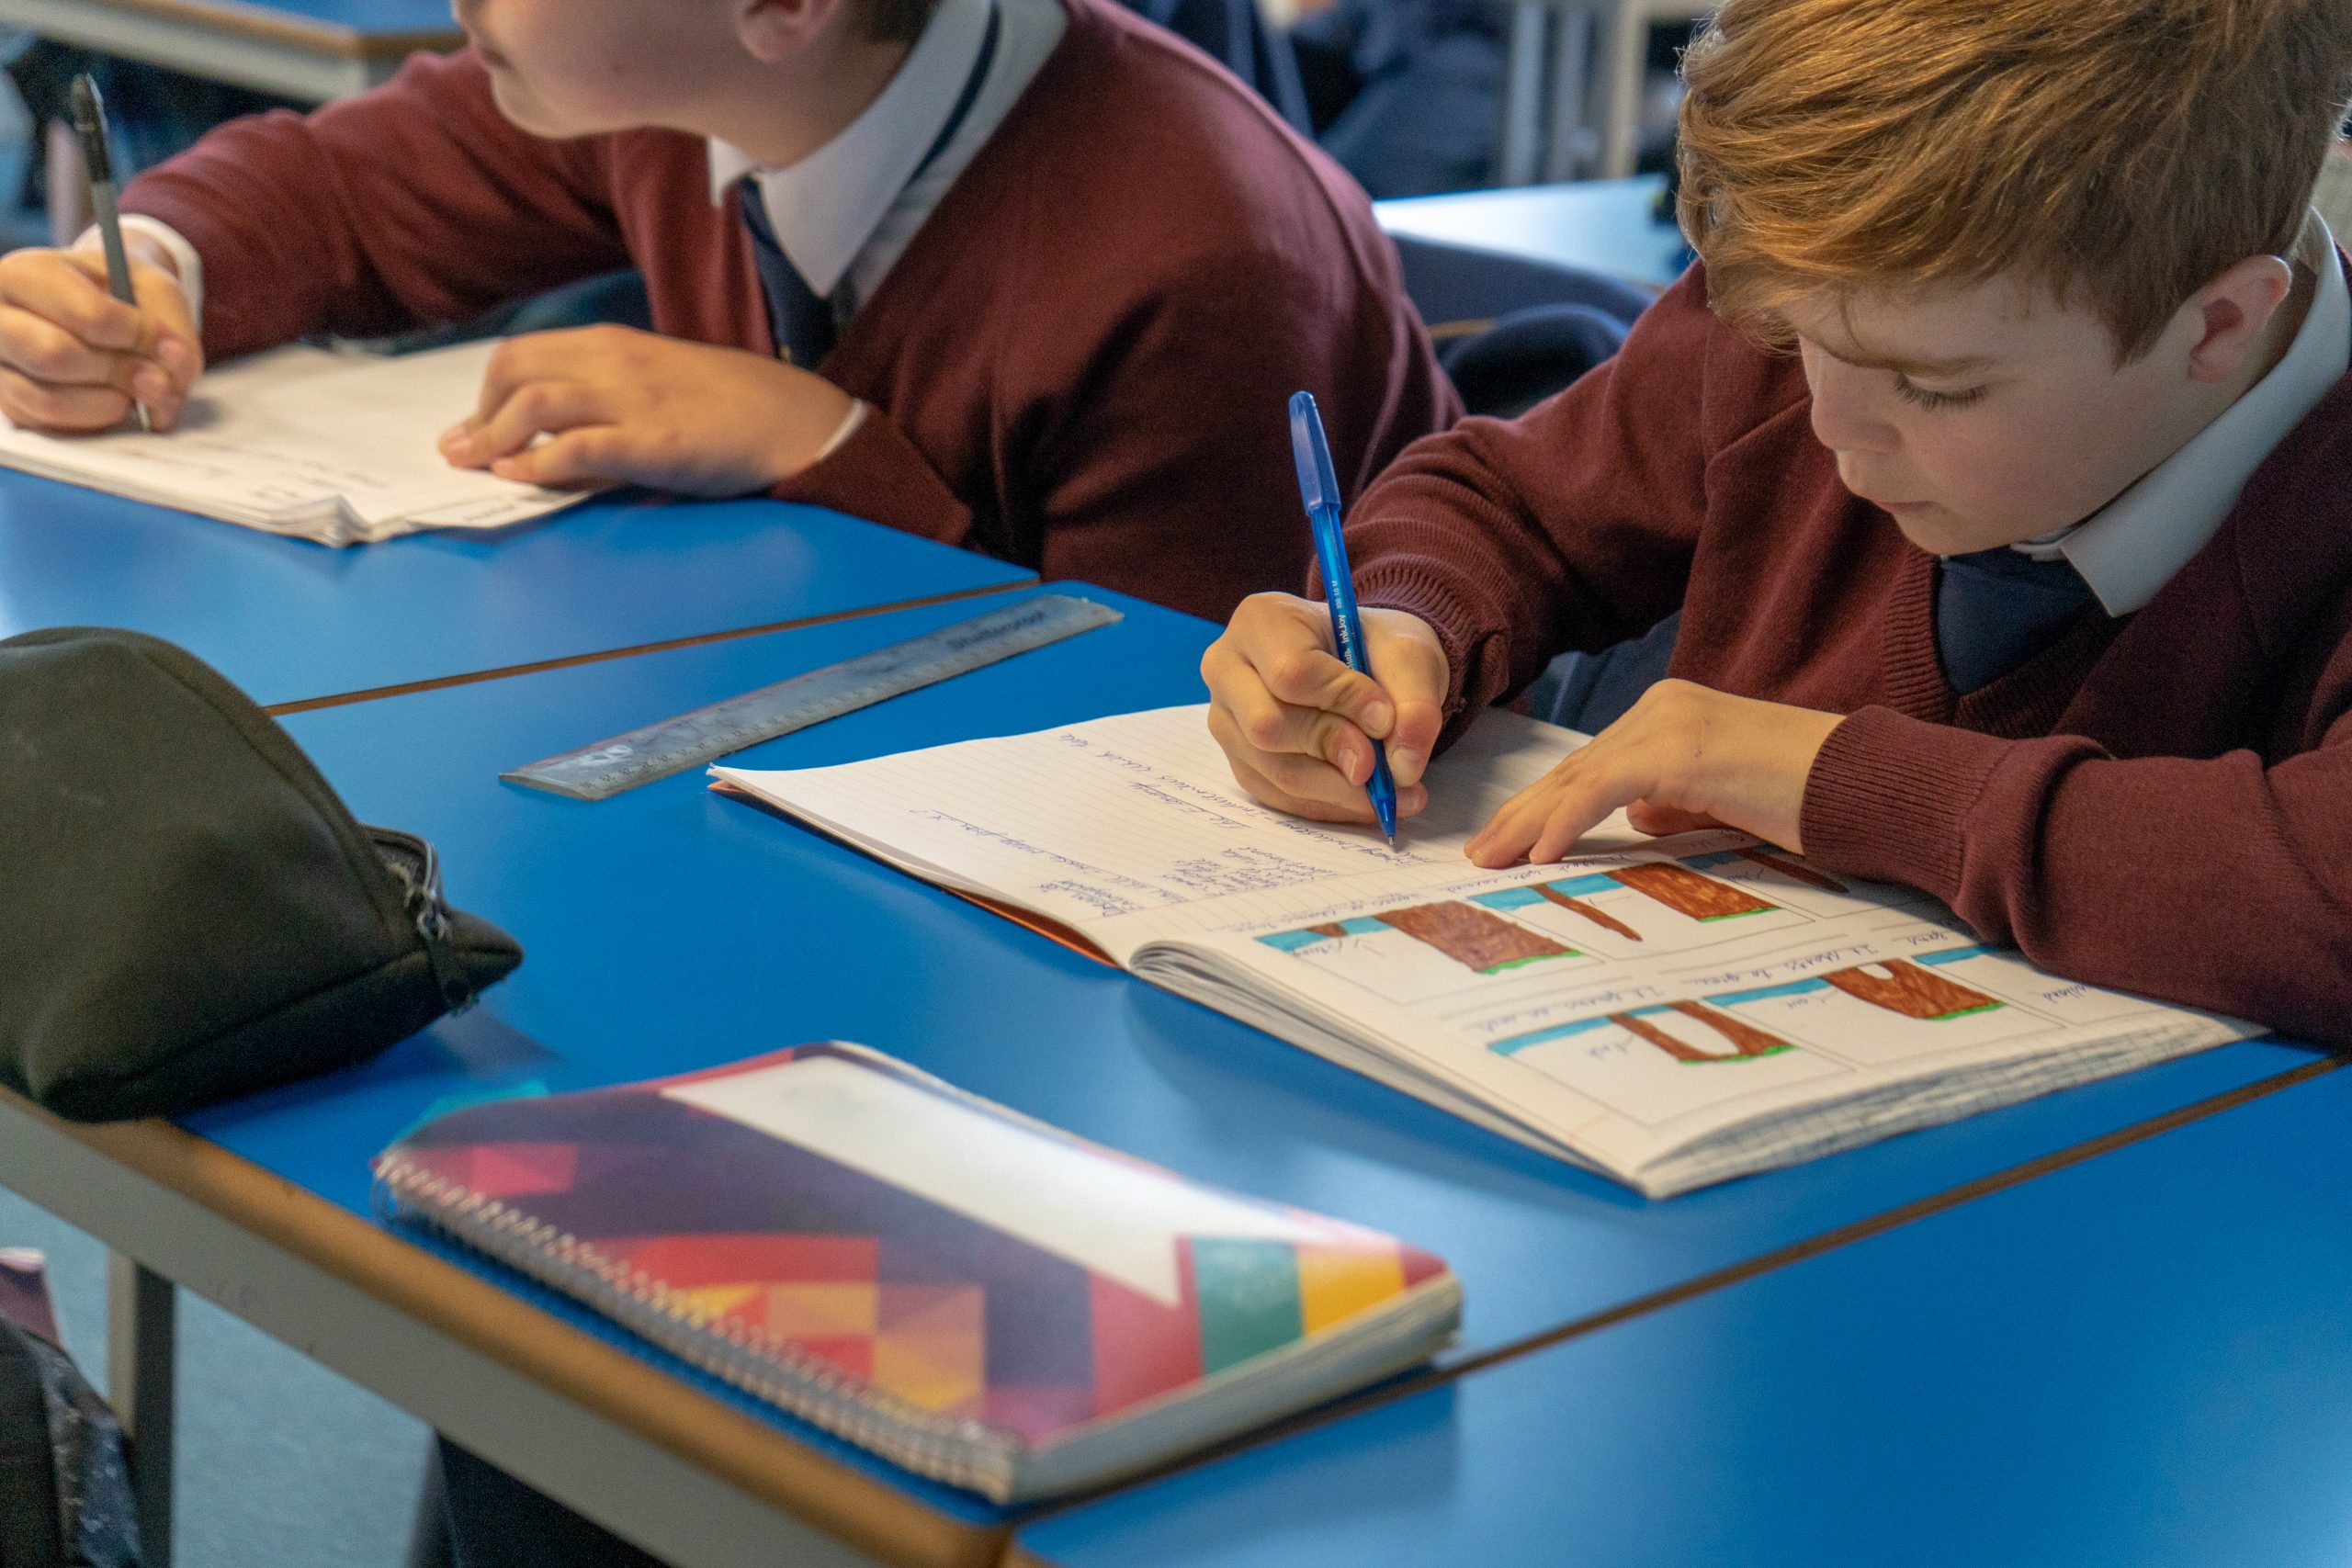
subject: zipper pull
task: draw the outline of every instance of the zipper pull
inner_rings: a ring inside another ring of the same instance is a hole
[[[456,955],[441,890],[437,852],[430,842],[420,837],[393,829],[369,829],[380,846],[392,851],[383,857],[402,886],[404,910],[423,942],[436,987],[453,1016],[472,1008],[478,998]]]

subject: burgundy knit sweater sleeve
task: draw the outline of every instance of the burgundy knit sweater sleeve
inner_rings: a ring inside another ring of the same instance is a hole
[[[1183,579],[1162,602],[1220,620],[1249,592],[1300,581],[1308,538],[1288,435],[1287,401],[1301,388],[1317,397],[1345,491],[1353,496],[1414,438],[1444,426],[1460,410],[1396,291],[1374,287],[1363,275],[1330,265],[1327,253],[1240,245],[1166,279],[1100,335],[1101,350],[1050,405],[1051,428],[1041,429],[1035,471],[1048,477],[1039,494],[1046,577],[1101,581],[1133,558],[1182,558]]]
[[[1474,419],[1411,446],[1357,506],[1347,533],[1361,603],[1410,611],[1434,626],[1452,671],[1447,735],[1450,740],[1479,709],[1531,682],[1551,655],[1568,649],[1598,649],[1641,632],[1679,607],[1704,514],[1708,441],[1703,412],[1718,322],[1706,305],[1703,279],[1696,268],[1639,319],[1621,354],[1518,421]]]
[[[1838,870],[1915,885],[1946,900],[1985,940],[2016,944],[2036,964],[2073,978],[2246,1017],[2283,1032],[2335,1045],[2352,1045],[2352,718],[2343,697],[2320,745],[2269,765],[2247,750],[2209,759],[2113,757],[2089,740],[2064,736],[2012,741],[1905,716],[1882,706],[1860,709],[1833,731],[1808,780],[1801,834],[1808,857]],[[2352,694],[2352,643],[2337,653],[2336,690]]]
[[[869,405],[853,432],[819,462],[776,485],[769,493],[778,500],[830,508],[954,546],[967,546],[973,515],[909,436],[881,408]]]
[[[321,331],[359,337],[466,319],[493,305],[629,261],[608,197],[607,139],[551,141],[526,134],[497,111],[481,60],[469,51],[452,56],[417,55],[385,86],[302,117],[284,110],[229,123],[126,188],[123,209],[161,219],[187,238],[204,263],[203,334],[209,356],[220,358]]]
[[[1354,495],[1413,438],[1445,425],[1460,409],[1395,280],[1393,255],[1359,196],[1351,209],[1309,195],[1260,232],[1204,221],[1182,249],[1152,247],[1153,231],[1089,231],[1104,265],[1105,286],[1080,292],[1026,287],[1035,273],[1012,255],[989,314],[995,352],[933,372],[978,378],[959,402],[995,422],[1010,462],[985,490],[1006,509],[991,516],[962,500],[900,423],[877,405],[828,457],[775,489],[778,498],[835,507],[896,527],[1035,564],[1046,579],[1133,584],[1148,562],[1148,596],[1169,606],[1221,620],[1250,592],[1300,581],[1308,544],[1287,436],[1287,399],[1302,387],[1317,395],[1345,489]],[[1040,222],[1039,245],[1065,245],[1067,230]]]

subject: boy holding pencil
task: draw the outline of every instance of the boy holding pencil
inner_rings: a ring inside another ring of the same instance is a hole
[[[138,400],[168,430],[204,362],[325,331],[359,338],[468,319],[500,303],[628,264],[645,273],[656,333],[603,326],[515,338],[500,350],[476,408],[443,443],[450,461],[544,484],[625,481],[695,495],[761,493],[815,503],[1220,618],[1249,591],[1298,581],[1308,556],[1289,491],[1281,400],[1303,379],[1327,393],[1342,479],[1351,494],[1410,440],[1442,427],[1457,410],[1362,193],[1219,67],[1109,0],[458,0],[472,47],[451,58],[416,57],[387,86],[303,117],[281,112],[229,124],[124,192],[141,309],[113,307],[95,250],[18,252],[0,260],[0,413],[55,431],[109,427]]]
[[[1981,932],[2068,976],[2245,1016],[2312,1039],[2352,1044],[2352,324],[2342,257],[2308,202],[2352,85],[2352,6],[2344,0],[1726,0],[1685,62],[1681,218],[1702,261],[1646,314],[1618,357],[1515,423],[1474,420],[1415,446],[1353,508],[1347,534],[1370,644],[1370,679],[1334,659],[1323,607],[1280,593],[1248,600],[1205,660],[1214,731],[1255,795],[1301,815],[1366,821],[1371,738],[1382,739],[1408,817],[1430,754],[1565,649],[1604,649],[1682,612],[1669,665],[1633,710],[1498,813],[1470,847],[1480,865],[1553,860],[1620,806],[1651,832],[1721,821],[1849,872],[1931,890]]]

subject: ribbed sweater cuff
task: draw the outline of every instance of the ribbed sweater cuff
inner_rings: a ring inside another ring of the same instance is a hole
[[[1424,570],[1385,571],[1359,572],[1357,588],[1360,605],[1405,611],[1425,621],[1435,633],[1448,663],[1448,684],[1440,749],[1451,744],[1466,726],[1469,716],[1492,703],[1501,691],[1489,671],[1497,659],[1489,657],[1492,643],[1503,634],[1483,625],[1475,592],[1447,582],[1442,576]]]
[[[1965,856],[1967,818],[2013,742],[1906,716],[1886,707],[1866,707],[1849,716],[1831,733],[1809,773],[1801,814],[1801,837],[1807,858],[1853,874],[1909,885],[1952,903],[1959,896]]]
[[[963,545],[971,528],[971,514],[896,423],[878,408],[872,408],[814,464],[775,487],[771,493],[776,499],[831,508],[947,544]]]

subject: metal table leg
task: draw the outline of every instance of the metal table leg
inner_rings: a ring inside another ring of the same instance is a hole
[[[121,1253],[108,1253],[108,1395],[132,1448],[133,1486],[140,1521],[143,1561],[149,1568],[168,1568],[171,1562],[175,1375],[175,1297],[174,1284]]]

